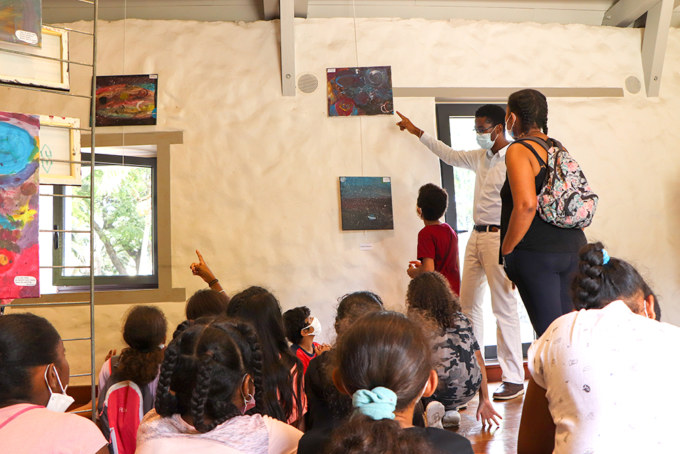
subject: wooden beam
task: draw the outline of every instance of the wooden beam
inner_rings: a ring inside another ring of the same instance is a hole
[[[652,8],[660,0],[619,0],[605,12],[602,24],[606,26],[626,27],[634,23],[634,21]]]
[[[527,87],[506,87],[502,88],[492,87],[393,87],[393,97],[424,97],[435,98],[436,102],[506,102],[509,94]],[[619,87],[534,87],[549,98],[564,97],[592,98],[599,97],[624,97],[623,89]]]
[[[295,79],[295,53],[294,30],[294,0],[280,0],[280,7],[281,17],[280,21],[281,43],[281,66],[282,92],[283,96],[295,96],[296,92]]]
[[[657,4],[650,8],[647,14],[646,26],[644,32],[642,47],[642,61],[645,79],[646,92],[648,97],[655,97],[659,95],[662,73],[666,51],[668,35],[674,6],[674,0],[660,0]]]

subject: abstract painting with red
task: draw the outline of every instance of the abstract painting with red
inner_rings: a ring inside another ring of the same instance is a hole
[[[7,302],[17,298],[28,298],[40,296],[39,289],[38,207],[39,193],[39,116],[0,112],[0,189],[0,299]]]

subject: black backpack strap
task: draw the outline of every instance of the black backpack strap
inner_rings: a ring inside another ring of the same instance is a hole
[[[547,167],[546,163],[534,149],[526,144],[525,141],[531,141],[537,143],[547,151],[550,147],[546,142],[541,139],[537,137],[527,137],[515,140],[513,143],[517,143],[522,145],[531,151],[537,159],[540,166],[543,167]]]

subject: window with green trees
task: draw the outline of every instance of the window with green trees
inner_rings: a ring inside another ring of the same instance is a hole
[[[94,263],[95,285],[99,287],[128,288],[150,288],[157,287],[156,203],[155,158],[150,158],[97,154],[94,172],[95,189],[94,204]],[[70,187],[55,187],[55,192],[64,196],[54,198],[54,228],[66,231],[55,235],[53,257],[53,282],[56,287],[89,285],[89,260],[90,250],[89,237],[90,213],[89,199],[92,177],[89,166],[83,164],[82,185]],[[82,161],[89,161],[90,155],[83,152]]]

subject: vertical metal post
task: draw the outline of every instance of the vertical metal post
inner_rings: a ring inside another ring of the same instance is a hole
[[[283,96],[295,96],[296,92],[295,81],[295,52],[294,29],[294,21],[295,17],[294,8],[294,0],[280,0],[280,33],[281,41],[280,45],[281,59],[282,92]]]
[[[92,404],[91,419],[96,422],[97,406],[95,389],[96,385],[95,362],[95,312],[94,300],[95,296],[94,253],[94,237],[95,191],[95,159],[96,145],[95,141],[96,133],[96,102],[97,46],[98,6],[98,0],[94,0],[93,5],[93,9],[92,60],[91,98],[90,115],[91,139],[90,178],[90,292],[90,357],[91,365],[90,369],[91,385],[91,400]]]

